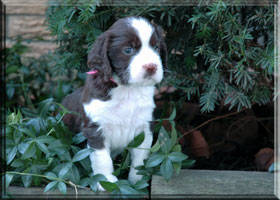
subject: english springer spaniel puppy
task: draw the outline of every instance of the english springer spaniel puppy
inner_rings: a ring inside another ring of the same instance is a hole
[[[70,110],[80,113],[81,117],[69,114],[64,117],[63,122],[76,132],[82,131],[84,136],[87,138],[88,148],[93,148],[94,152],[90,154],[91,166],[94,174],[102,174],[111,182],[117,181],[117,177],[112,174],[114,170],[113,165],[112,158],[122,152],[127,145],[140,133],[144,131],[145,137],[143,142],[139,147],[130,150],[131,156],[131,167],[128,178],[131,183],[135,183],[143,177],[137,174],[136,166],[143,165],[143,160],[147,158],[149,151],[144,149],[149,149],[152,143],[153,137],[150,127],[150,123],[152,120],[152,114],[155,107],[153,96],[154,96],[155,84],[161,82],[163,75],[163,69],[166,65],[167,59],[167,52],[162,29],[158,26],[149,22],[145,18],[139,17],[127,17],[118,20],[105,32],[98,37],[88,55],[88,66],[90,70],[87,74],[86,82],[84,87],[80,88],[65,98],[62,104]],[[104,190],[99,184],[99,190]]]

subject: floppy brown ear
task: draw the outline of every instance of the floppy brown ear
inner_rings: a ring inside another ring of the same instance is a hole
[[[163,32],[164,32],[161,26],[157,25],[155,25],[155,28],[158,35],[160,39],[160,47],[159,45],[160,51],[160,55],[162,62],[164,68],[167,67],[168,52],[167,49],[166,44],[164,40]]]
[[[98,70],[98,73],[104,77],[104,81],[109,81],[112,75],[112,69],[110,63],[110,62],[108,59],[107,53],[107,49],[109,41],[109,34],[108,32],[104,32],[104,33],[97,37],[95,42],[92,47],[88,55],[88,59],[87,64],[90,69],[94,70]]]

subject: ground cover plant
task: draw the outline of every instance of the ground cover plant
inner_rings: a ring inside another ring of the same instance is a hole
[[[195,162],[188,158],[181,139],[194,128],[200,125],[205,121],[218,118],[231,113],[238,114],[245,109],[251,109],[254,105],[263,106],[272,102],[274,91],[274,48],[273,37],[274,25],[273,21],[274,15],[274,6],[261,6],[231,5],[219,0],[206,6],[202,4],[195,6],[153,6],[154,1],[144,6],[99,6],[99,1],[81,1],[67,0],[65,1],[56,1],[54,5],[50,5],[46,14],[46,18],[49,29],[54,36],[59,45],[53,54],[26,62],[22,62],[22,54],[26,49],[20,40],[11,48],[7,49],[7,83],[6,156],[0,160],[7,163],[6,174],[3,178],[7,186],[12,185],[20,185],[25,187],[36,186],[44,186],[46,191],[58,189],[63,193],[67,193],[67,186],[78,188],[90,187],[95,192],[97,182],[101,181],[102,186],[110,193],[123,196],[133,194],[147,194],[152,174],[161,175],[167,181],[174,175],[178,174],[181,168],[190,168]],[[162,26],[165,31],[166,39],[169,54],[168,66],[165,70],[165,79],[159,87],[168,86],[174,87],[176,91],[170,94],[163,94],[160,100],[166,102],[165,106],[161,106],[156,112],[154,132],[155,138],[149,156],[144,165],[139,167],[140,173],[144,175],[143,179],[132,186],[126,179],[129,168],[130,159],[129,148],[137,148],[144,139],[143,134],[139,135],[117,159],[114,174],[121,179],[115,183],[110,183],[101,175],[93,175],[90,168],[90,162],[88,156],[92,150],[84,148],[85,139],[81,133],[75,134],[70,132],[60,119],[68,112],[60,103],[63,97],[82,85],[85,78],[87,53],[97,36],[109,28],[116,19],[130,15],[143,16]],[[198,106],[198,110],[190,120],[182,114],[186,102],[190,102]],[[236,118],[227,119],[226,126],[229,130],[240,121],[240,115]],[[268,143],[273,147],[273,138],[270,137]],[[47,75],[52,78],[47,80]]]

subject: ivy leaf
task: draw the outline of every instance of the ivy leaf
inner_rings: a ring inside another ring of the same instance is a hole
[[[9,100],[13,98],[11,97],[13,97],[15,92],[15,88],[11,86],[9,87],[7,87],[7,93],[6,91],[7,95],[7,96]]]
[[[172,148],[173,153],[174,152],[181,152],[182,150],[182,148],[180,144],[178,144],[176,145]]]
[[[177,163],[173,163],[173,165],[175,172],[176,176],[178,176],[181,170],[182,164],[182,162],[175,162]]]
[[[59,182],[58,185],[58,189],[64,194],[68,193],[67,192],[67,188],[65,183],[63,182]]]
[[[160,148],[160,144],[158,139],[155,144],[153,146],[150,151],[153,153],[158,151]]]
[[[161,150],[164,154],[168,154],[170,151],[172,147],[171,145],[171,141],[168,134],[163,126],[162,126],[159,133],[158,139],[160,143],[161,146]]]
[[[24,185],[25,188],[30,187],[33,177],[30,175],[23,175],[22,177],[22,181]]]
[[[64,166],[61,170],[58,175],[58,177],[63,179],[67,177],[65,176],[68,175],[69,177],[69,173],[68,173],[72,166],[73,165],[72,162],[67,162],[69,163],[65,163]]]
[[[79,144],[86,140],[86,138],[83,134],[82,132],[77,134],[72,138],[72,144]]]
[[[34,156],[34,155],[36,151],[35,143],[33,142],[32,141],[24,152],[22,156],[21,155],[21,159],[27,159],[33,156]]]
[[[96,192],[97,190],[97,183],[101,181],[105,181],[107,180],[105,176],[101,174],[96,174],[96,175],[91,178],[90,177],[89,184],[91,189]]]
[[[170,159],[164,159],[164,160],[161,165],[160,167],[160,171],[162,175],[166,181],[170,180],[171,177],[173,173],[173,167],[172,163]]]
[[[130,186],[128,185],[119,185],[119,189],[121,193],[121,194],[130,195],[136,195],[141,193],[141,192],[136,190]]]
[[[40,142],[49,144],[55,141],[55,138],[51,136],[45,135],[41,135],[43,136],[40,136],[36,138],[38,142],[39,140]]]
[[[189,167],[193,166],[193,164],[197,161],[189,159],[188,160],[184,160],[182,163],[182,168],[184,169],[191,168]]]
[[[18,146],[18,150],[21,154],[25,154],[24,153],[29,146],[31,144],[24,143],[20,143]]]
[[[39,103],[38,110],[40,112],[39,116],[44,117],[46,117],[47,113],[50,109],[50,106],[53,101],[53,98],[48,98],[50,99],[47,99]]]
[[[12,150],[8,152],[7,159],[7,164],[10,164],[12,162],[16,155],[17,151],[17,147],[15,146],[11,149]]]
[[[116,183],[112,183],[107,181],[101,181],[99,182],[102,187],[107,191],[109,192],[113,192],[114,190],[118,190],[119,188],[117,184]]]
[[[149,186],[149,185],[146,181],[142,180],[140,180],[133,186],[138,190],[140,190]]]
[[[55,188],[57,186],[58,182],[57,181],[53,181],[48,184],[46,186],[44,190],[44,192],[46,192],[50,190]]]
[[[5,177],[5,187],[8,188],[8,187],[12,181],[14,176],[13,174],[7,174],[6,172]],[[4,180],[4,175],[3,178]]]
[[[11,166],[16,168],[19,167],[20,167],[24,165],[23,161],[19,159],[15,159],[11,164]]]
[[[90,155],[88,154],[91,154],[94,150],[90,148],[85,148],[87,149],[83,149],[77,152],[74,157],[73,156],[72,162],[76,162],[84,159]]]
[[[144,132],[142,132],[134,138],[128,145],[128,148],[135,148],[142,144],[143,140],[144,142],[145,136]]]
[[[46,176],[47,179],[52,180],[56,180],[57,179],[57,175],[52,172],[47,172],[43,175]]]
[[[89,177],[85,177],[87,178],[82,178],[84,179],[80,180],[79,186],[80,185],[84,187],[88,186],[90,183],[90,178]]]
[[[158,153],[153,153],[148,159],[145,166],[148,167],[154,167],[158,165],[163,161],[166,156],[162,154]]]
[[[169,121],[173,121],[175,119],[176,115],[176,107],[174,106],[173,110],[169,118]]]
[[[173,152],[169,154],[168,157],[172,162],[180,162],[188,158],[189,157],[180,152]]]
[[[22,132],[26,134],[26,135],[34,139],[35,139],[36,135],[36,132],[34,130],[34,128],[33,130],[30,126],[30,128],[21,128],[19,129],[21,133]]]
[[[50,154],[49,153],[47,146],[39,140],[36,139],[35,142],[36,140],[36,145],[40,150],[46,154]]]
[[[71,169],[70,167],[69,174],[69,180],[76,184],[78,184],[78,183],[80,180],[80,174],[78,168],[74,165],[73,164]]]
[[[175,122],[174,121],[170,121],[171,127],[172,127],[171,134],[171,145],[172,147],[176,144],[177,140],[177,132],[175,128]]]

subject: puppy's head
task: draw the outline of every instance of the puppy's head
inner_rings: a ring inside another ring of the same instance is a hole
[[[152,24],[145,19],[140,17],[129,17],[120,19],[113,24],[110,29],[99,36],[88,55],[88,65],[90,69],[97,69],[104,76],[104,80],[107,81],[113,77],[118,84],[129,85],[153,85],[160,82],[163,77],[163,69],[167,64],[167,51],[163,36],[163,31],[159,26]]]

